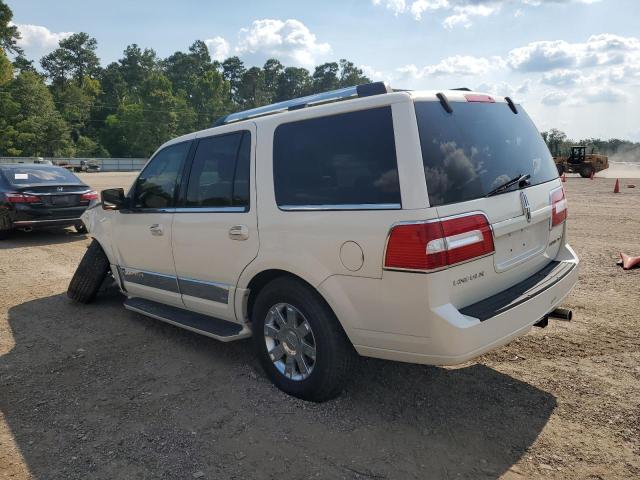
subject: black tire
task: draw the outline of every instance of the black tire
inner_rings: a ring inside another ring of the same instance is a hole
[[[560,164],[557,164],[557,169],[559,177],[560,176],[562,176],[565,171],[564,166]]]
[[[75,225],[75,227],[74,227],[77,233],[81,234],[85,234],[87,233],[87,229],[85,225],[82,223]]]
[[[5,240],[9,238],[11,230],[0,230],[0,240]]]
[[[94,300],[101,286],[109,271],[109,261],[99,243],[94,239],[89,246],[76,271],[69,285],[67,292],[67,296],[74,301],[81,303],[89,303]]]
[[[580,173],[579,171],[581,177],[584,178],[590,178],[591,175],[593,171],[593,167],[590,165],[586,165],[582,167],[581,166]]]
[[[258,294],[251,314],[254,347],[262,366],[270,380],[281,390],[288,394],[308,401],[321,402],[334,398],[340,394],[353,371],[357,358],[357,354],[331,309],[315,290],[297,279],[290,277],[280,277],[267,284]],[[306,379],[296,381],[288,378],[276,368],[268,353],[264,335],[265,320],[270,309],[278,303],[288,303],[301,312],[309,323],[315,340],[316,358],[312,371]]]

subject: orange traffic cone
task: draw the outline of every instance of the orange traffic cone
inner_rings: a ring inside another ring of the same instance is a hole
[[[614,188],[613,193],[619,193],[620,189],[619,191],[619,179],[616,179],[616,182]]]
[[[566,182],[566,175],[567,174],[563,173],[561,179],[562,182]]]
[[[593,180],[594,178],[594,170],[591,170],[590,176],[590,180]]]

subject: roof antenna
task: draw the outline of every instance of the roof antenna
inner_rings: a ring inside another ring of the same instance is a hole
[[[452,114],[453,110],[446,96],[442,93],[437,93],[436,96],[439,99],[440,103],[446,112]]]

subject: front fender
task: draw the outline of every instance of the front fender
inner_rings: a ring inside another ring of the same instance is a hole
[[[100,244],[112,265],[118,265],[117,258],[113,244],[112,231],[114,218],[117,212],[112,210],[105,210],[101,208],[103,204],[99,203],[87,209],[80,217],[87,228],[90,236],[96,240]]]

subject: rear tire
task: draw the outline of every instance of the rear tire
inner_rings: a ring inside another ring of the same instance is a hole
[[[557,166],[558,175],[561,176],[562,176],[565,171],[564,166],[559,164]]]
[[[74,301],[81,303],[89,303],[94,300],[101,286],[109,271],[109,261],[99,243],[94,239],[89,246],[76,271],[69,285],[67,292],[67,296]]]
[[[5,240],[9,238],[11,230],[0,230],[0,240]]]
[[[82,223],[80,224],[78,224],[74,227],[77,233],[81,234],[85,234],[87,233],[87,229],[85,225]]]
[[[290,395],[309,401],[321,402],[334,398],[340,394],[352,374],[357,358],[356,353],[334,314],[324,300],[312,288],[300,281],[290,277],[280,277],[265,286],[258,294],[251,314],[254,347],[263,368],[270,380],[281,390]],[[283,335],[277,339],[273,335],[273,328],[269,328],[274,318],[274,313],[279,307],[285,314],[287,326],[279,328],[278,333],[286,329],[291,336],[291,330],[287,327],[292,323],[298,325],[298,338],[294,334],[293,343]],[[304,374],[297,360],[292,360],[292,370],[283,371],[285,360],[309,349],[309,344],[312,344],[312,356],[305,356],[305,366],[310,365]],[[271,344],[271,353],[275,350],[274,344],[280,348],[280,364],[270,356],[268,342]],[[299,330],[306,322],[306,334],[300,334]],[[296,319],[289,321],[289,314],[293,311]],[[264,332],[271,330],[269,336]]]

